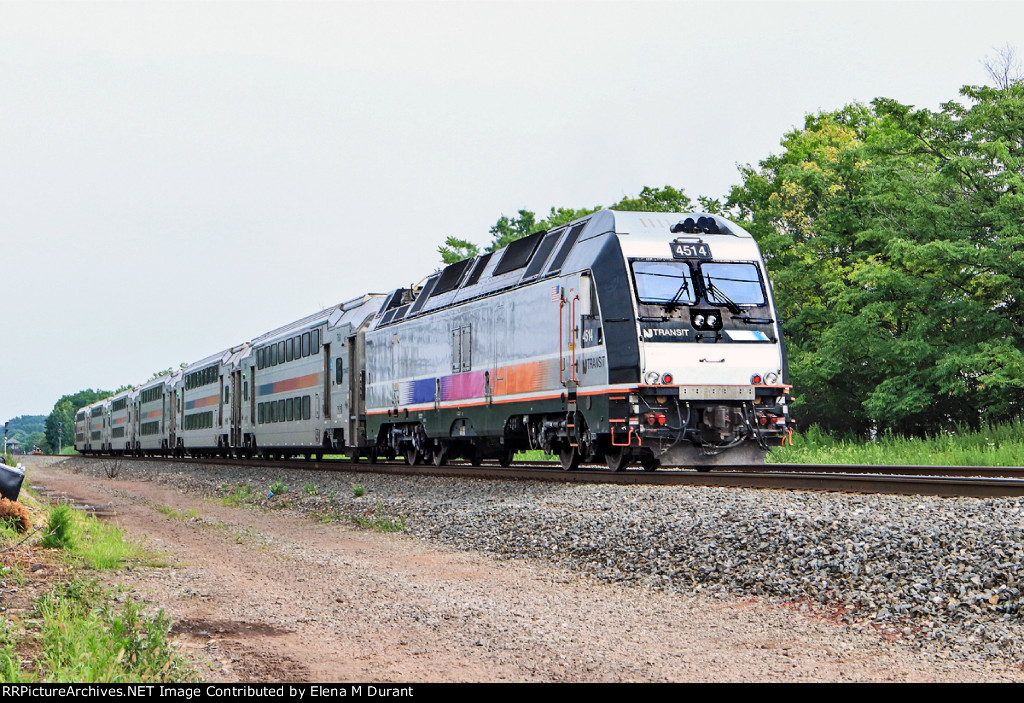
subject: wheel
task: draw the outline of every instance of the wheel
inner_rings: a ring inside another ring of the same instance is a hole
[[[609,469],[616,472],[624,470],[630,464],[630,457],[628,448],[613,446],[605,450],[604,454],[606,463]]]
[[[645,471],[654,471],[660,466],[660,462],[652,455],[645,455],[640,457],[640,463]]]
[[[403,455],[405,462],[408,466],[415,466],[419,464],[421,460],[421,453],[413,446],[406,446],[403,451]]]
[[[505,467],[510,466],[513,460],[514,455],[514,451],[509,448],[503,448],[499,456],[499,462],[500,466]]]
[[[442,444],[440,444],[433,450],[432,457],[433,464],[438,467],[446,465],[448,460],[448,453],[447,448]]]
[[[559,448],[559,456],[561,464],[563,470],[570,471],[578,469],[580,461],[580,456],[577,448],[565,443]]]

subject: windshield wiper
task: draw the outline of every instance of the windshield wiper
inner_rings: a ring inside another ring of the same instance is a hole
[[[722,301],[729,311],[737,315],[742,315],[742,310],[738,305],[730,299],[709,279],[706,282],[707,293],[714,295],[715,298]]]
[[[684,277],[679,288],[673,298],[665,305],[669,306],[676,305],[683,293],[689,293],[688,281]]]

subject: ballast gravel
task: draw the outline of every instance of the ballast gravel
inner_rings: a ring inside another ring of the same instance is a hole
[[[720,598],[755,597],[812,611],[853,628],[875,632],[912,648],[937,649],[952,660],[1024,660],[1024,625],[1021,586],[1024,575],[1024,501],[1017,499],[938,498],[699,487],[627,486],[401,476],[377,474],[122,461],[119,469],[134,480],[149,479],[190,493],[224,497],[246,482],[252,489],[254,502],[265,501],[270,485],[281,481],[289,491],[269,501],[307,514],[401,526],[406,533],[507,559],[539,559],[610,582]],[[75,461],[75,469],[101,476],[111,461]],[[361,498],[353,495],[356,484],[366,489]]]

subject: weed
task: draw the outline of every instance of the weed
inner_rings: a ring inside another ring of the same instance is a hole
[[[288,487],[284,485],[282,481],[278,480],[271,484],[269,490],[274,495],[280,495],[284,494],[288,492]]]
[[[324,523],[347,521],[361,528],[376,530],[382,532],[400,532],[407,528],[405,517],[390,517],[384,514],[382,501],[378,501],[373,512],[368,511],[361,515],[346,513],[336,508],[314,514],[315,519],[319,522]]]
[[[197,510],[193,508],[184,513],[178,511],[168,506],[160,506],[155,509],[161,513],[170,518],[178,520],[187,520],[194,519],[198,520],[200,516]]]
[[[336,493],[337,492],[333,489],[329,491],[328,497],[330,501],[334,501]]]
[[[145,617],[139,605],[129,600],[117,607],[110,592],[100,587],[97,582],[75,579],[58,585],[35,601],[34,613],[40,620],[40,650],[37,660],[41,676],[50,681],[103,682],[159,682],[189,680],[194,677],[183,660],[174,652],[169,643],[170,621],[162,610],[154,617]]]
[[[112,479],[117,477],[121,470],[122,466],[121,459],[116,458],[112,461],[104,463],[104,470],[107,477]]]
[[[54,548],[70,550],[74,547],[76,541],[75,534],[74,512],[71,506],[65,503],[61,503],[51,507],[48,512],[47,535],[41,540],[40,545],[47,548]]]
[[[304,487],[305,493],[310,496],[315,496],[320,494],[319,489],[312,483],[306,483]]]
[[[366,491],[364,484],[352,484],[352,491],[353,497],[357,498],[364,495]]]
[[[229,507],[236,507],[253,501],[254,496],[252,488],[248,483],[241,483],[236,485],[230,494],[221,499],[222,504]]]

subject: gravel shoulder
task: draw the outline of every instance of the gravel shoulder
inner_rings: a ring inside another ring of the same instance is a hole
[[[29,459],[29,483],[80,503],[103,506],[103,514],[168,561],[169,567],[137,567],[114,577],[137,597],[171,614],[180,645],[208,681],[428,682],[433,681],[1023,681],[1024,675],[1011,650],[984,637],[953,647],[947,639],[922,642],[875,619],[857,622],[846,609],[823,606],[812,595],[781,595],[727,585],[727,580],[687,580],[677,545],[687,542],[704,563],[703,548],[720,549],[693,531],[669,537],[656,518],[665,514],[664,490],[363,475],[121,461],[117,478],[104,476],[104,461]],[[291,486],[289,508],[259,506],[227,507],[214,499],[246,479],[261,493],[277,478]],[[321,523],[314,514],[405,517],[405,533],[385,533],[358,527],[348,520]],[[792,501],[796,493],[730,490],[728,499],[758,505],[761,514],[772,513],[772,501]],[[724,507],[701,506],[699,518],[714,529]],[[368,495],[352,499],[351,483],[365,483]],[[729,554],[722,551],[714,568],[728,569]],[[641,535],[646,549],[629,544],[630,535]],[[320,495],[304,495],[304,483],[316,485]],[[619,560],[638,565],[631,571],[618,565]]]

